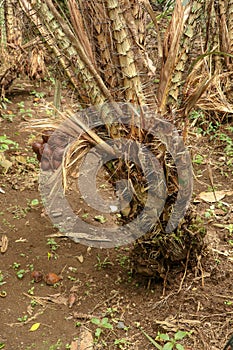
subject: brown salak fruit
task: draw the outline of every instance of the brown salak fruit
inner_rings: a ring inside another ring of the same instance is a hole
[[[64,150],[64,148],[58,147],[56,147],[53,153],[53,159],[59,161],[61,161],[63,156]]]
[[[53,168],[54,170],[58,169],[61,164],[61,161],[58,161],[54,159],[53,162]]]
[[[31,275],[33,280],[35,280],[33,281],[37,283],[41,281],[42,281],[43,277],[43,273],[40,271],[33,271]]]
[[[41,161],[41,157],[42,153],[43,145],[42,143],[37,141],[38,142],[33,142],[32,144],[32,148],[35,153],[36,153],[38,161],[40,162]]]
[[[62,277],[57,275],[57,274],[51,272],[49,273],[44,277],[44,282],[45,280],[46,284],[51,285],[53,285],[57,283],[61,280],[62,280]]]
[[[44,130],[42,133],[42,135],[43,143],[47,143],[51,135],[53,134],[54,130],[53,130],[47,129],[49,130]]]
[[[52,153],[52,151],[50,145],[49,147],[49,143],[48,145],[47,143],[43,145],[43,150],[42,157],[47,159],[51,159],[53,151]]]
[[[44,158],[41,162],[41,167],[43,171],[47,171],[51,169],[50,163],[48,159]]]

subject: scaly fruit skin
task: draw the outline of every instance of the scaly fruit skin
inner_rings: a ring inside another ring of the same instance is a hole
[[[39,141],[32,143],[32,148],[35,153],[36,153],[38,161],[40,162],[41,160],[41,150],[43,146],[43,143],[41,142],[37,142]]]
[[[62,277],[57,275],[58,274],[52,273],[51,272],[49,273],[44,277],[44,281],[45,281],[47,285],[53,285],[57,283],[61,280],[62,280]]]
[[[42,134],[43,143],[47,143],[50,137],[53,133],[55,131],[51,130],[44,130]]]
[[[44,130],[42,134],[42,141],[35,141],[32,145],[32,150],[36,153],[38,161],[41,162],[41,167],[43,171],[54,170],[58,169],[61,164],[65,148],[68,143],[66,135],[62,133],[58,133],[51,138],[52,142],[48,142],[50,138],[54,132],[53,130]]]
[[[37,283],[41,281],[42,281],[43,277],[43,273],[40,271],[33,271],[31,275],[33,280],[35,280],[33,281]]]

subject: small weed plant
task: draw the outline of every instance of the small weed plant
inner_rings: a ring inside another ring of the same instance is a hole
[[[48,244],[50,248],[54,253],[59,247],[59,246],[57,242],[52,238],[48,238],[50,239],[47,239],[47,246]]]
[[[168,335],[167,333],[162,333],[158,332],[156,338],[154,339],[150,336],[142,329],[140,328],[142,332],[155,348],[159,350],[185,350],[184,346],[180,344],[180,340],[181,342],[185,337],[189,336],[192,332],[180,331],[180,330],[175,333],[173,337]],[[159,344],[163,343],[162,344],[162,345]]]
[[[200,134],[204,136],[208,135],[210,136],[210,140],[216,141],[220,141],[223,145],[225,154],[228,158],[226,162],[228,166],[233,166],[233,160],[232,162],[233,154],[233,140],[231,135],[233,132],[233,127],[231,126],[224,127],[224,130],[220,122],[216,121],[210,121],[206,118],[204,113],[201,111],[193,111],[190,115],[191,126],[196,126],[196,130],[198,134]]]
[[[96,330],[95,331],[95,342],[97,343],[99,340],[101,335],[105,329],[112,330],[113,330],[113,326],[112,325],[109,321],[109,318],[107,317],[101,318],[103,319],[95,318],[95,317],[91,319],[91,323],[97,326]]]
[[[17,149],[18,147],[18,143],[17,143],[10,139],[5,135],[0,135],[0,152],[4,152],[11,149]]]
[[[97,258],[97,264],[96,262],[95,267],[99,270],[104,269],[102,268],[107,268],[108,266],[112,266],[113,264],[112,262],[108,260],[108,256],[107,258],[106,256],[102,262],[101,259],[98,253]]]

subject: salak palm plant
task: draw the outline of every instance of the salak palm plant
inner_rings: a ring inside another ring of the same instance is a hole
[[[192,207],[185,214],[192,192],[192,170],[188,154],[183,146],[188,134],[188,115],[194,106],[214,111],[227,112],[231,111],[229,100],[229,89],[223,90],[222,82],[230,83],[230,73],[223,73],[223,67],[232,67],[232,55],[233,40],[232,33],[233,19],[232,2],[194,0],[183,2],[177,0],[170,19],[166,18],[159,19],[166,31],[160,30],[157,16],[148,0],[100,0],[96,1],[74,0],[67,0],[66,4],[60,1],[44,0],[19,0],[19,5],[42,38],[55,59],[67,76],[74,89],[82,111],[78,118],[70,118],[67,113],[58,113],[54,118],[32,122],[32,128],[60,129],[61,122],[65,125],[62,131],[74,141],[63,158],[62,164],[52,175],[53,180],[62,177],[64,189],[75,172],[79,172],[80,161],[94,145],[98,147],[105,153],[112,155],[111,161],[106,162],[111,181],[115,185],[122,177],[126,178],[125,187],[118,192],[128,204],[120,208],[123,226],[133,221],[136,241],[132,250],[132,259],[135,270],[149,276],[165,278],[170,266],[175,263],[195,261],[203,247],[204,232]],[[124,150],[120,157],[116,155],[114,148],[115,144],[109,144],[109,138],[115,142],[123,137],[125,141]],[[77,231],[72,237],[78,241],[86,242]],[[135,163],[130,157],[132,142],[134,146]],[[215,18],[219,20],[217,30],[213,30]],[[136,232],[138,228],[146,234],[140,237]],[[175,130],[174,125],[179,126],[182,136]],[[99,241],[105,245],[102,238],[100,234]],[[164,170],[162,176],[157,168]],[[96,124],[91,118],[99,119]],[[143,211],[146,202],[147,212]],[[150,153],[144,152],[145,147]],[[94,125],[91,131],[89,125]],[[157,184],[152,183],[157,178]],[[53,188],[52,195],[57,188]]]

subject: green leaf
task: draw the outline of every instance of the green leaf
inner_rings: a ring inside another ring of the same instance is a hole
[[[17,272],[17,276],[20,280],[21,279],[24,277],[25,271],[26,270],[22,269]]]
[[[177,340],[182,340],[186,335],[187,337],[187,332],[183,331],[179,331],[175,334],[174,339]]]
[[[39,326],[40,328],[40,323],[36,323],[32,325],[29,331],[33,331],[31,332],[38,330]]]
[[[91,320],[91,324],[92,323],[96,325],[99,325],[100,324],[100,320],[97,318],[92,318]]]
[[[104,216],[100,215],[98,215],[94,217],[95,220],[101,223],[105,223],[107,220]]]
[[[159,350],[163,350],[162,346],[161,346],[151,337],[142,329],[140,328],[141,331],[145,336],[151,343],[153,345]]]
[[[0,343],[0,349],[2,349],[6,346],[5,345],[4,343]]]
[[[101,322],[101,326],[107,329],[113,329],[113,326],[108,322],[108,318],[106,317],[104,318],[103,318]]]
[[[166,343],[163,347],[162,350],[172,350],[173,348],[174,343],[170,342]]]
[[[95,332],[95,337],[98,338],[99,338],[102,332],[101,328],[97,328]]]
[[[170,340],[170,339],[168,334],[158,333],[158,339],[160,339],[166,341]]]
[[[35,206],[39,204],[39,200],[37,199],[33,199],[30,204],[32,205],[30,206]]]
[[[176,344],[176,349],[179,350],[184,350],[184,347],[180,344]]]
[[[120,338],[122,339],[115,339],[114,344],[115,345],[123,344],[127,344],[127,340],[124,338]]]
[[[204,159],[201,155],[197,154],[197,156],[196,154],[193,160],[193,163],[195,163],[199,165],[202,164]]]

